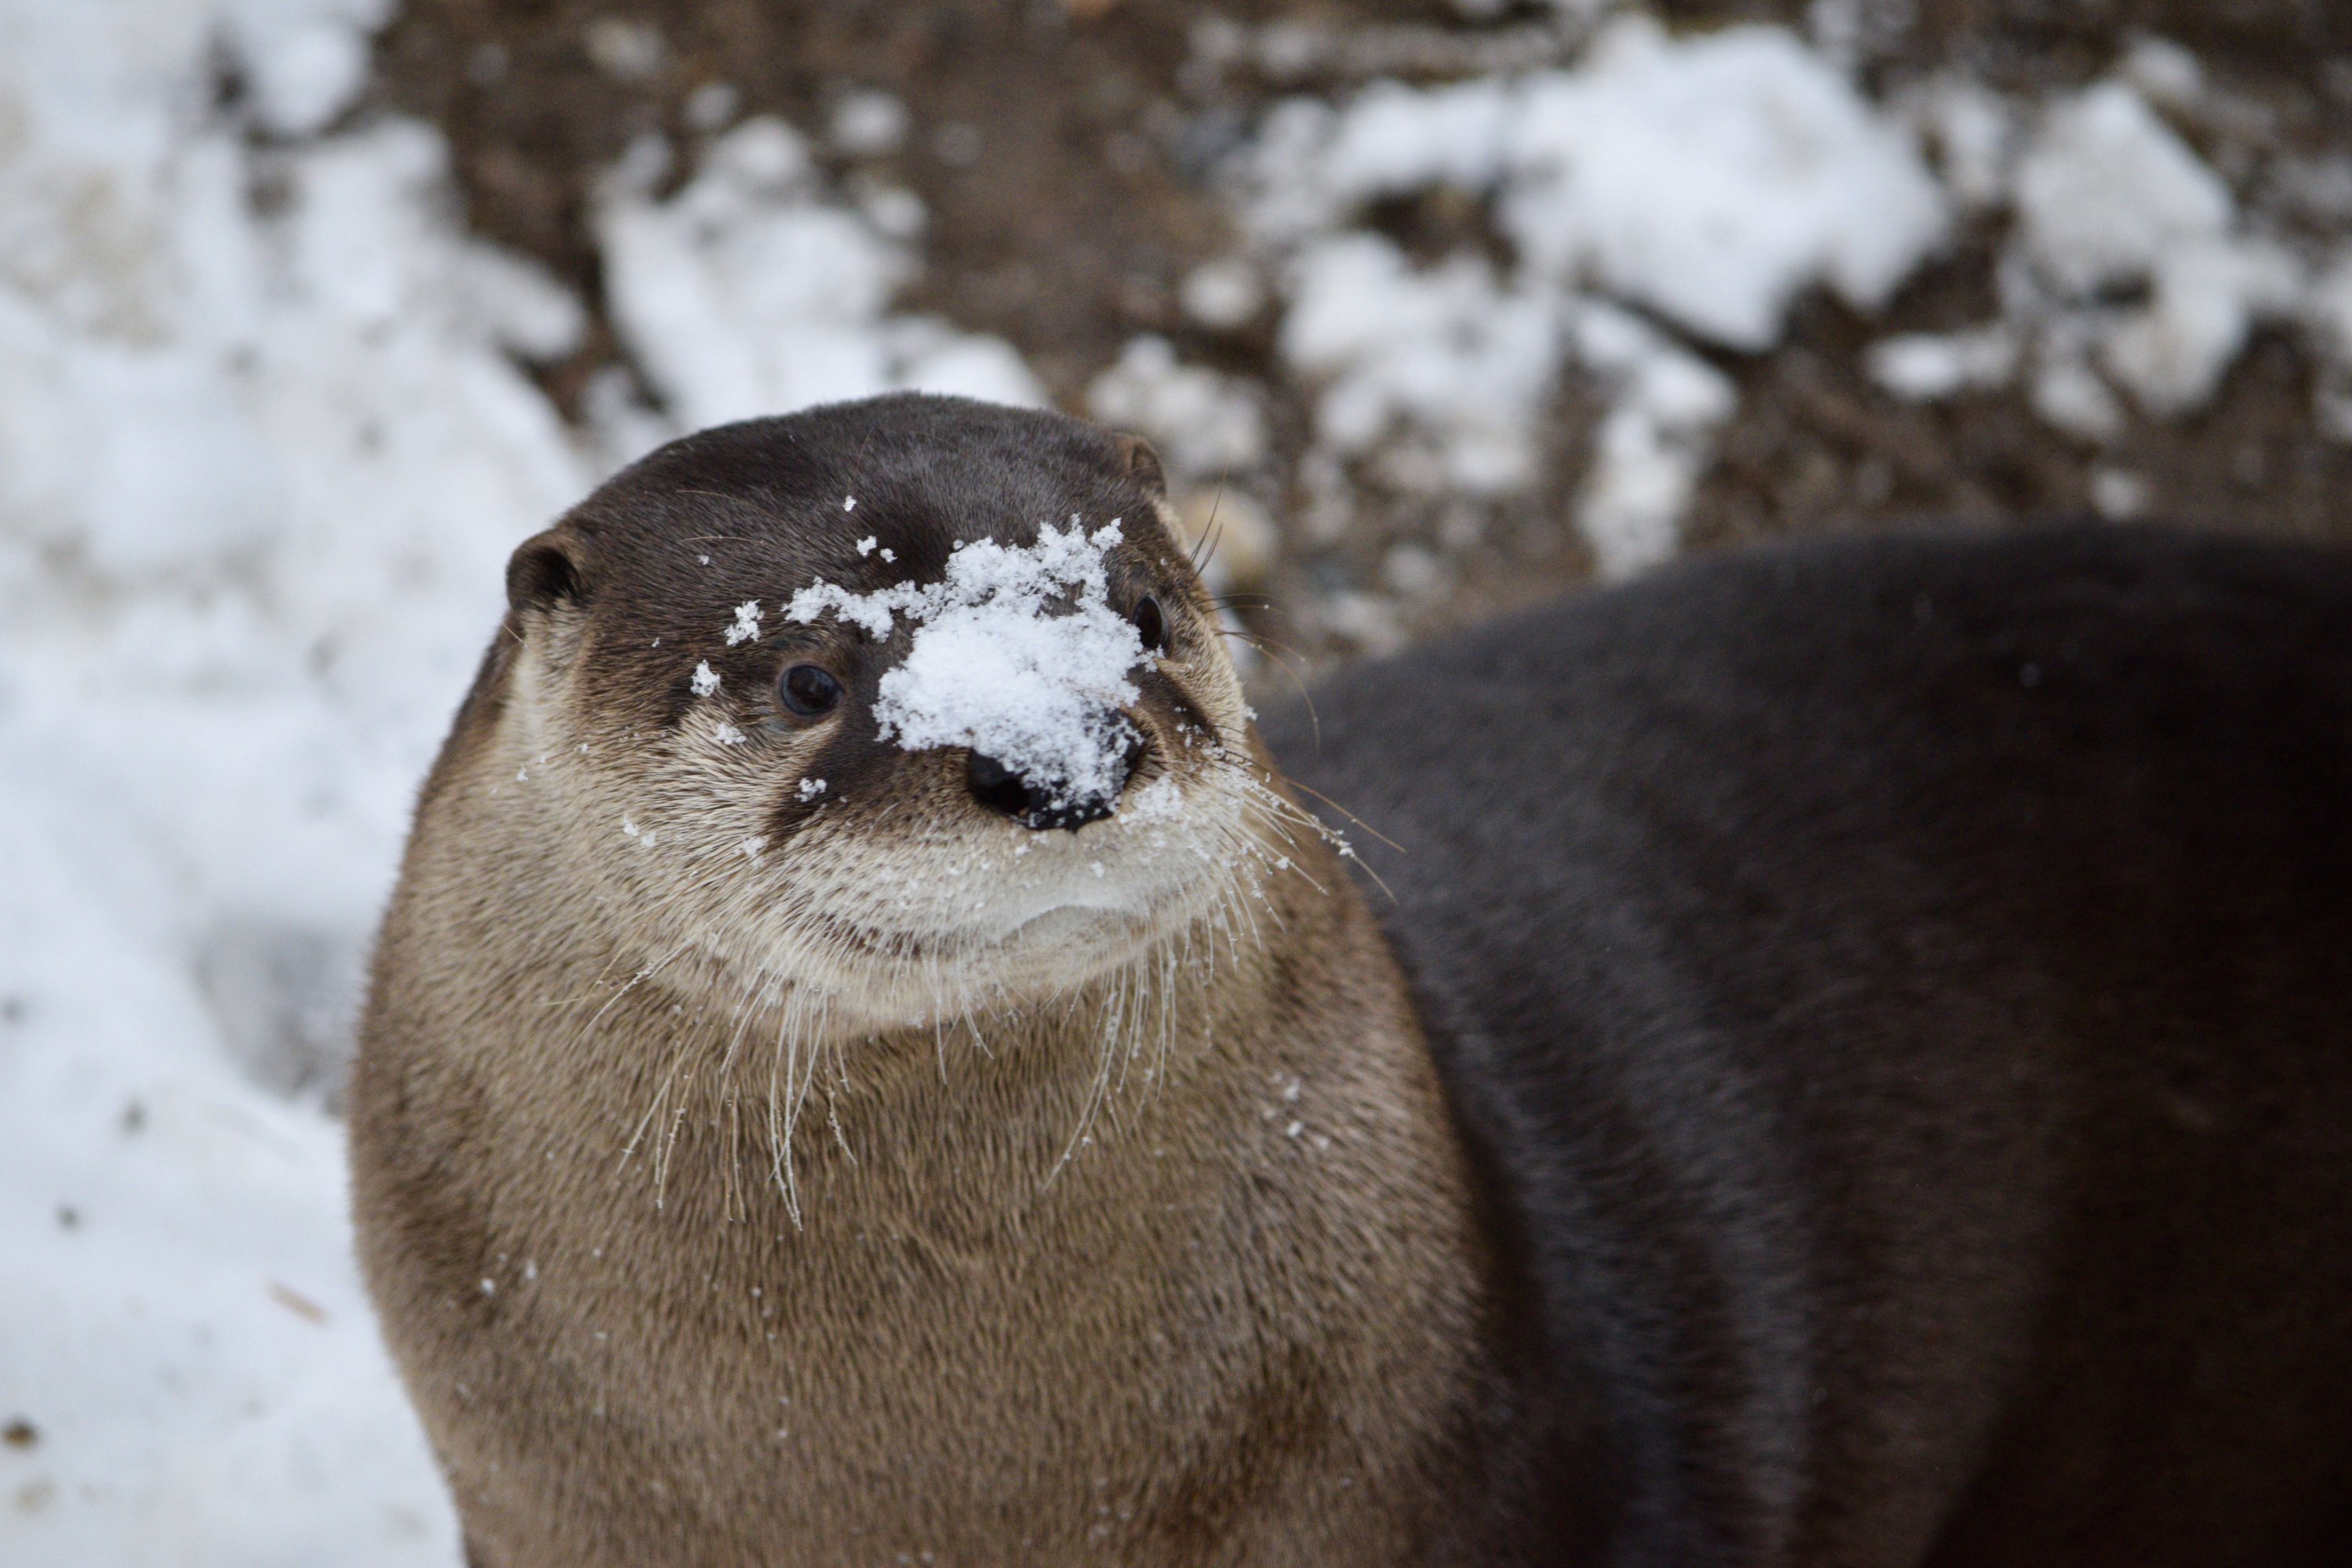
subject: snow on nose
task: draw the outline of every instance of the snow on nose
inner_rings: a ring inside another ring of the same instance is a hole
[[[908,751],[964,746],[1019,780],[1039,813],[1065,814],[1080,802],[1113,801],[1125,782],[1139,736],[1118,711],[1139,695],[1129,676],[1149,656],[1134,626],[1108,602],[1106,555],[1122,538],[1118,519],[1088,535],[1074,517],[1068,529],[1044,527],[1029,547],[981,540],[956,548],[939,584],[899,584],[861,595],[822,582],[793,595],[786,617],[805,624],[828,610],[880,639],[902,615],[915,628],[906,658],[881,678],[876,710],[881,734]]]

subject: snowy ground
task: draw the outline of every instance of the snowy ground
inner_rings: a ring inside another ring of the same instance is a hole
[[[896,307],[919,268],[923,206],[901,187],[839,181],[801,131],[709,100],[691,145],[641,140],[605,175],[592,217],[613,321],[635,370],[607,372],[567,425],[526,371],[571,352],[584,302],[455,226],[444,145],[428,126],[351,110],[393,0],[0,0],[0,1560],[20,1564],[453,1563],[453,1521],[371,1328],[350,1257],[336,1098],[366,939],[389,884],[412,792],[496,617],[505,553],[619,462],[686,426],[901,385],[1043,400],[1011,346]],[[2016,384],[2048,423],[2094,443],[2125,415],[2193,415],[2259,323],[2291,331],[2325,364],[2321,414],[2351,432],[2352,264],[2263,229],[2176,128],[2214,104],[2193,60],[2150,40],[2089,89],[2025,104],[1950,77],[1874,102],[1822,46],[1765,27],[1677,40],[1635,15],[1604,22],[1568,65],[1287,101],[1259,121],[1223,174],[1240,247],[1184,280],[1182,309],[1204,331],[1272,319],[1278,359],[1313,397],[1297,529],[1346,528],[1345,476],[1475,500],[1534,485],[1553,394],[1575,377],[1603,405],[1580,490],[1562,506],[1604,574],[1663,560],[1738,395],[1718,356],[1769,348],[1804,289],[1874,310],[1972,214],[2010,216],[1998,313],[1960,331],[1885,338],[1870,361],[1885,388],[1919,401]],[[1181,476],[1203,483],[1271,460],[1260,389],[1144,335],[1090,386],[1087,411],[1152,435]],[[1510,254],[1412,258],[1365,216],[1376,203],[1444,187],[1487,203]],[[849,97],[824,132],[833,150],[887,149],[907,132],[900,105],[874,94]],[[1339,594],[1323,612],[1361,645],[1395,636],[1385,600]],[[1237,489],[1225,571],[1265,552]],[[1444,568],[1428,551],[1389,563],[1398,596]],[[2100,498],[2118,516],[2147,503],[2120,472]]]
[[[2046,426],[2093,447],[2123,432],[2128,414],[2174,420],[2201,412],[2258,327],[2277,327],[2324,365],[2315,415],[2340,440],[2352,439],[2343,387],[2352,349],[2352,245],[2269,233],[2182,134],[2263,110],[2211,85],[2195,58],[2156,37],[2127,46],[2104,80],[2028,102],[1946,72],[1872,102],[1835,58],[1836,5],[1815,4],[1811,42],[1782,28],[1748,25],[1676,38],[1635,9],[1598,19],[1573,64],[1419,87],[1381,80],[1339,99],[1300,96],[1277,103],[1228,171],[1244,247],[1193,279],[1219,286],[1184,302],[1208,326],[1222,295],[1268,288],[1279,310],[1278,359],[1311,395],[1314,443],[1297,467],[1305,524],[1345,528],[1353,486],[1367,477],[1391,492],[1498,499],[1540,483],[1548,419],[1562,380],[1576,376],[1604,405],[1568,513],[1601,577],[1619,577],[1667,559],[1738,393],[1717,361],[1773,349],[1798,299],[1822,289],[1865,313],[1881,308],[1973,218],[2006,225],[1994,315],[1957,332],[1887,334],[1867,357],[1881,389],[1916,403],[2020,385]],[[1380,229],[1378,205],[1443,194],[1479,205],[1498,243],[1418,261]],[[1096,414],[1156,424],[1137,356],[1150,353],[1163,383],[1197,373],[1144,338],[1094,388]],[[2092,488],[2098,509],[2119,519],[2147,510],[2147,486],[2117,470]],[[2297,174],[2245,153],[2247,184],[2273,187]],[[1407,600],[1425,569],[1392,561],[1389,586]],[[1183,464],[1194,479],[1217,478],[1215,461]],[[2342,156],[2312,166],[2352,182]],[[1590,20],[1612,6],[1561,5]]]
[[[422,125],[383,121],[326,131],[362,78],[371,0],[0,2],[0,1553],[10,1564],[452,1563],[451,1515],[376,1342],[348,1251],[341,1129],[329,1113],[369,931],[388,888],[412,792],[499,612],[504,555],[613,465],[673,426],[617,399],[598,430],[567,430],[515,362],[560,354],[580,328],[580,307],[542,278],[451,227],[440,141]],[[884,226],[819,191],[793,133],[771,121],[737,129],[669,202],[644,197],[645,164],[617,170],[602,217],[621,302],[672,409],[691,424],[912,384],[1018,400],[1037,395],[1009,348],[887,310],[910,261]],[[225,58],[252,84],[240,110],[215,107]]]

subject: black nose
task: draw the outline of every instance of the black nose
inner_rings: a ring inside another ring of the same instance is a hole
[[[968,754],[967,777],[971,795],[982,805],[1007,816],[1032,831],[1056,828],[1071,831],[1112,815],[1117,798],[1143,752],[1140,741],[1128,746],[1116,766],[1117,776],[1108,790],[1099,794],[1073,792],[1064,784],[1032,779],[976,751]]]

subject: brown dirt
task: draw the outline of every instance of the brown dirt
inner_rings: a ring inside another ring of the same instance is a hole
[[[584,216],[589,183],[638,134],[658,131],[690,151],[688,100],[719,81],[740,93],[740,113],[773,112],[814,130],[849,90],[880,87],[905,101],[914,128],[902,152],[858,172],[907,184],[928,205],[927,276],[909,303],[1011,341],[1066,406],[1137,331],[1164,332],[1191,358],[1261,382],[1277,447],[1265,473],[1240,478],[1280,518],[1297,516],[1302,497],[1292,468],[1306,445],[1305,396],[1277,369],[1265,330],[1211,334],[1189,325],[1173,302],[1177,279],[1233,245],[1210,173],[1255,112],[1280,92],[1336,87],[1344,63],[1276,81],[1249,68],[1206,68],[1191,43],[1204,9],[1168,0],[411,0],[379,46],[377,101],[436,121],[450,138],[467,218],[481,234],[543,260],[593,303],[601,293]],[[1867,321],[1827,298],[1803,303],[1782,346],[1759,356],[1716,355],[1743,393],[1685,532],[1694,549],[1937,513],[2001,516],[2085,510],[2095,470],[2112,466],[2143,477],[2157,512],[2207,526],[2351,538],[2352,450],[2317,429],[2306,357],[2284,337],[2259,340],[2207,410],[2180,422],[2139,421],[2102,449],[2044,426],[2013,391],[1921,409],[1889,398],[1861,372],[1860,349],[1885,331],[1950,328],[1989,316],[1997,231],[1984,226],[1913,280],[1888,310]],[[2091,79],[2142,31],[2189,46],[2239,111],[2195,137],[2225,173],[2279,152],[2352,151],[2352,6],[2328,0],[1862,0],[1865,68],[1884,87],[1954,65],[2001,87],[2038,89]],[[1561,396],[1550,483],[1486,513],[1399,495],[1351,475],[1351,525],[1335,539],[1287,525],[1255,627],[1325,656],[1340,642],[1282,611],[1353,589],[1386,595],[1409,628],[1424,631],[1581,581],[1590,564],[1563,519],[1594,409],[1573,387]],[[1475,29],[1443,4],[1249,0],[1217,9],[1229,21],[1374,34],[1406,72],[1477,48],[1554,49],[1530,5]],[[1479,214],[1437,202],[1381,215],[1406,244],[1437,248],[1479,230]],[[1790,0],[1686,0],[1661,7],[1676,26],[1803,18]],[[663,46],[652,68],[634,76],[598,64],[591,37],[617,21],[652,28]],[[1389,592],[1381,566],[1399,542],[1425,543],[1445,570],[1411,599]],[[586,350],[542,379],[569,409],[589,373],[618,357],[601,319]],[[2242,190],[2249,204],[2297,222],[2292,191]]]

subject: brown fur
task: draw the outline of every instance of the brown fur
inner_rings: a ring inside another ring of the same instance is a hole
[[[614,676],[616,626],[718,629],[730,594],[609,576],[615,548],[594,510],[518,556],[515,609],[427,788],[377,959],[352,1102],[355,1201],[363,1261],[392,1347],[455,1489],[473,1553],[488,1568],[875,1563],[1391,1563],[1426,1558],[1476,1397],[1484,1271],[1465,1171],[1400,974],[1339,860],[1288,802],[1247,779],[1264,770],[1205,600],[1162,531],[1142,526],[1144,566],[1177,583],[1184,632],[1134,717],[1194,819],[1226,828],[1168,846],[1117,823],[1038,835],[986,815],[957,783],[961,758],[898,753],[887,787],[841,792],[780,842],[740,849],[814,764],[815,731],[713,744],[720,713],[752,730],[755,681],[731,666],[719,701],[662,723],[665,696]],[[793,912],[852,907],[877,880],[958,873],[1011,887],[1013,846],[1081,858],[1107,843],[1111,882],[1150,889],[1113,914],[1055,916],[1010,958],[923,928],[862,952],[826,947]],[[1205,716],[1220,740],[1195,750],[1176,728],[1181,712]],[[657,523],[685,535],[701,526],[684,507]]]

